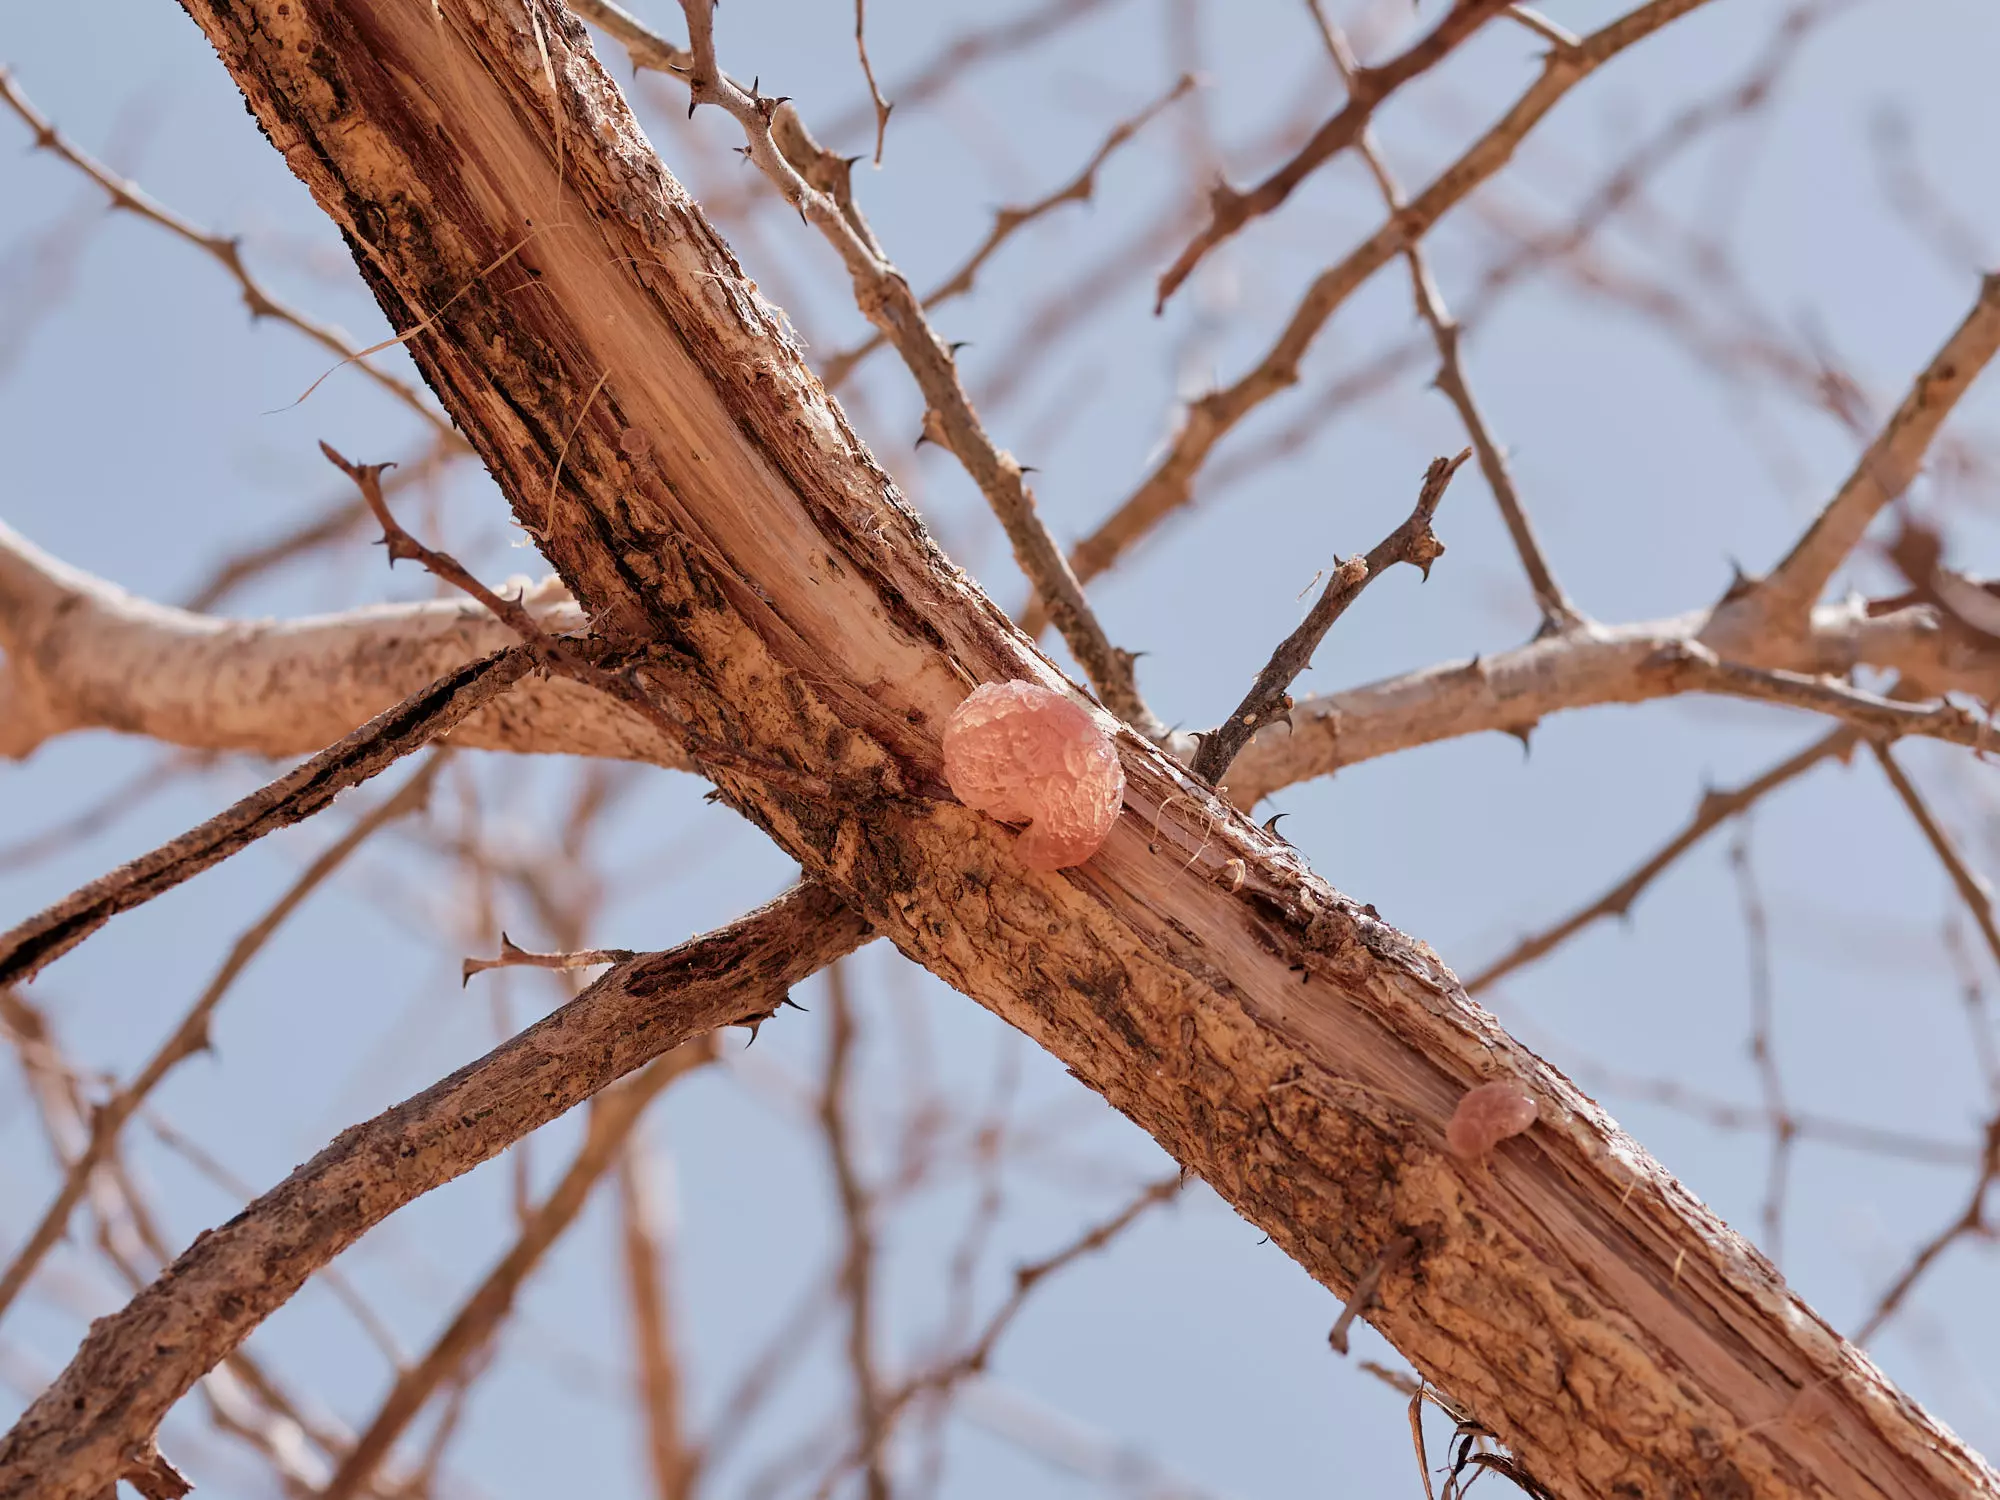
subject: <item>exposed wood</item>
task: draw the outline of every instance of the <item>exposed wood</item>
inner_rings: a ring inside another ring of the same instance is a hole
[[[1128,805],[1107,846],[1088,866],[1056,876],[1027,874],[1010,858],[1011,833],[951,802],[938,784],[937,731],[971,682],[1013,676],[1062,685],[1024,637],[932,545],[698,211],[658,163],[572,18],[542,0],[187,0],[278,148],[341,228],[424,373],[629,672],[733,761],[710,769],[722,793],[909,954],[1061,1058],[1341,1296],[1404,1234],[1422,1247],[1381,1278],[1371,1321],[1548,1486],[1578,1497],[2000,1494],[1994,1474],[1788,1293],[1778,1275],[1568,1084],[1471,1004],[1434,954],[1332,890],[1135,734],[1120,732]],[[76,1362],[0,1447],[0,1495],[77,1500],[114,1475],[119,1453],[278,1299],[296,1267],[237,1223],[202,1240],[128,1311],[95,1326]],[[1467,1087],[1506,1076],[1537,1094],[1542,1122],[1473,1169],[1443,1151],[1442,1129]],[[311,1165],[284,1187],[327,1238],[351,1240],[387,1195],[436,1170],[420,1150],[323,1199]],[[609,1078],[603,1051],[538,1069],[533,1112],[558,1109]],[[279,1258],[264,1280],[243,1274],[242,1251]],[[618,442],[629,428],[649,439],[636,462]]]

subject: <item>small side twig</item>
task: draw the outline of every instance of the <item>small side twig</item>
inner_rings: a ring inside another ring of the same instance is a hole
[[[1396,1237],[1387,1244],[1357,1282],[1328,1335],[1328,1343],[1335,1352],[1345,1356],[1349,1351],[1348,1333],[1354,1320],[1366,1313],[1374,1301],[1384,1276],[1402,1264],[1420,1246],[1416,1236],[1404,1234]]]
[[[492,959],[466,958],[462,965],[462,986],[475,974],[508,967],[527,966],[562,971],[628,962],[637,956],[637,950],[605,948],[552,953],[536,952],[520,948],[503,931],[500,935],[500,954]]]
[[[1337,568],[1304,622],[1281,642],[1238,707],[1218,728],[1203,737],[1191,768],[1195,775],[1216,786],[1234,758],[1259,727],[1289,714],[1289,687],[1310,664],[1312,655],[1333,625],[1374,577],[1399,561],[1413,564],[1427,576],[1432,563],[1445,551],[1429,525],[1455,473],[1473,454],[1469,447],[1452,458],[1436,458],[1427,469],[1416,506],[1407,520],[1362,558],[1350,558]]]
[[[1171,89],[1136,113],[1116,123],[1083,167],[1069,181],[1034,202],[995,209],[991,228],[970,255],[923,298],[922,305],[927,312],[972,291],[981,268],[1017,233],[1066,204],[1090,202],[1095,190],[1097,176],[1107,161],[1155,118],[1197,86],[1193,75],[1183,75]],[[887,337],[879,331],[866,341],[827,358],[820,377],[829,390],[837,389],[863,360],[887,343]]]
[[[874,165],[880,167],[883,156],[886,128],[893,105],[883,94],[877,82],[867,48],[865,36],[865,0],[855,0],[855,38],[859,62],[867,85],[875,116],[875,132]]]

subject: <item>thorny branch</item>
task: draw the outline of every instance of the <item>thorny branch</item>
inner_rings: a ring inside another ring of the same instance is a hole
[[[1501,979],[1533,963],[1601,919],[1627,916],[1636,900],[1679,859],[1715,829],[1752,809],[1759,801],[1829,759],[1846,758],[1861,738],[1857,731],[1843,727],[1830,732],[1762,774],[1736,788],[1705,790],[1689,823],[1623,879],[1598,898],[1539,933],[1521,940],[1517,945],[1465,981],[1468,993],[1479,994]]]
[[[372,778],[399,759],[448,734],[465,717],[519,680],[534,664],[525,648],[513,648],[474,661],[418,691],[316,756],[192,830],[79,889],[0,936],[0,986],[24,982],[120,913],[146,902],[215,865],[268,833],[304,821],[328,805],[338,793]]]
[[[1048,603],[1052,618],[1107,709],[1148,737],[1158,740],[1166,732],[1137,693],[1132,654],[1113,647],[1084,596],[1078,580],[1040,518],[1020,463],[992,442],[964,390],[951,348],[933,330],[908,282],[846,217],[832,198],[801,175],[773,141],[772,124],[779,102],[743,89],[719,70],[715,52],[712,5],[706,0],[683,0],[693,58],[686,74],[692,107],[704,103],[719,105],[744,128],[750,159],[838,252],[852,280],[857,304],[902,356],[927,403],[923,435],[949,449],[965,467],[1009,537],[1017,562]]]
[[[1555,579],[1521,501],[1506,455],[1492,434],[1463,373],[1460,328],[1446,306],[1419,239],[1412,239],[1403,252],[1410,274],[1415,305],[1430,332],[1441,363],[1434,382],[1455,408],[1477,453],[1481,471],[1499,507],[1543,615],[1544,629],[1562,631],[1579,624],[1581,616]],[[1326,14],[1323,0],[1306,0],[1333,63],[1352,92],[1362,72],[1343,31]],[[1391,214],[1401,212],[1407,204],[1402,191],[1375,144],[1372,127],[1364,122],[1354,142]]]
[[[337,330],[271,297],[251,275],[242,258],[240,237],[219,234],[192,223],[65,140],[24,94],[8,69],[0,68],[0,98],[34,134],[36,147],[50,152],[94,181],[109,197],[111,208],[129,212],[177,236],[215,259],[234,278],[252,318],[271,318],[298,331],[343,361],[359,364],[364,373],[434,428],[439,443],[463,453],[466,443],[449,422],[407,382],[368,363],[363,352]]]
[[[1372,276],[1510,162],[1521,142],[1577,84],[1616,57],[1708,0],[1651,0],[1570,46],[1559,46],[1548,55],[1539,78],[1517,98],[1501,119],[1363,243],[1315,278],[1298,300],[1283,330],[1253,367],[1235,381],[1192,402],[1168,450],[1134,492],[1070,554],[1076,577],[1085,584],[1100,575],[1170,514],[1191,502],[1202,467],[1221,440],[1262,404],[1298,383],[1300,362],[1332,315]]]
[[[83,1152],[71,1163],[60,1190],[29,1237],[0,1275],[0,1316],[4,1316],[41,1261],[64,1234],[72,1214],[94,1175],[114,1151],[118,1133],[168,1074],[183,1061],[210,1047],[210,1024],[215,1011],[243,970],[305,899],[337,871],[364,842],[384,826],[424,806],[441,763],[435,755],[403,787],[356,822],[353,827],[318,856],[257,922],[236,941],[221,967],[172,1032],[133,1078],[93,1112],[89,1140]]]
[[[1239,705],[1217,729],[1204,736],[1191,766],[1195,775],[1218,787],[1231,762],[1258,727],[1289,714],[1289,686],[1310,666],[1312,655],[1331,628],[1373,579],[1400,561],[1417,567],[1427,580],[1431,565],[1446,550],[1431,530],[1431,522],[1455,473],[1472,454],[1468,448],[1455,457],[1434,459],[1427,469],[1415,507],[1408,518],[1364,556],[1352,557],[1338,566],[1304,621],[1278,646]]]
[[[1138,135],[1148,123],[1196,87],[1197,79],[1184,74],[1168,91],[1132,115],[1117,123],[1078,173],[1065,184],[1028,204],[1004,206],[994,211],[993,223],[984,238],[962,263],[921,299],[926,313],[972,291],[982,267],[1016,234],[1064,205],[1090,202],[1094,194],[1098,173],[1119,149]],[[838,389],[861,362],[888,341],[879,332],[864,343],[828,357],[822,368],[822,378],[829,389]]]
[[[1429,33],[1383,65],[1354,69],[1349,80],[1348,103],[1322,126],[1299,152],[1246,193],[1219,182],[1212,193],[1210,221],[1159,278],[1155,309],[1161,308],[1207,254],[1257,217],[1275,212],[1306,177],[1358,140],[1381,103],[1402,86],[1436,66],[1506,6],[1506,0],[1457,0]]]

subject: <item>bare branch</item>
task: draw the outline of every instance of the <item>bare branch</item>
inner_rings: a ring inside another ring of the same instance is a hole
[[[1439,64],[1495,15],[1505,10],[1507,0],[1457,0],[1430,32],[1383,65],[1356,69],[1350,81],[1348,103],[1325,123],[1300,151],[1250,191],[1239,192],[1219,182],[1212,193],[1210,221],[1159,279],[1155,309],[1161,308],[1207,254],[1255,218],[1275,211],[1304,178],[1359,139],[1379,105],[1403,85]]]
[[[396,761],[446,734],[481,704],[491,701],[528,671],[532,663],[525,649],[516,648],[478,659],[427,686],[304,763],[181,836],[99,878],[0,935],[0,986],[24,982],[121,912],[144,903],[195,876],[271,832],[304,821],[327,806],[339,792],[369,780]]]
[[[1846,757],[1861,739],[1859,730],[1841,726],[1750,781],[1730,790],[1705,790],[1690,823],[1616,885],[1569,916],[1522,942],[1465,981],[1468,993],[1477,994],[1508,975],[1535,962],[1602,918],[1627,916],[1634,902],[1669,868],[1717,827],[1749,810],[1762,799],[1827,760]]]
[[[314,860],[256,923],[239,937],[214,977],[142,1069],[93,1113],[87,1147],[69,1166],[64,1182],[34,1230],[0,1275],[0,1317],[4,1315],[45,1256],[64,1235],[71,1215],[97,1171],[108,1158],[125,1123],[173,1068],[210,1046],[210,1018],[239,975],[303,901],[341,867],[364,842],[385,825],[424,806],[441,762],[434,756],[403,787],[364,816]]]
[[[1885,775],[1945,869],[1964,906],[1977,925],[1996,964],[2000,964],[2000,924],[1996,924],[1991,884],[1969,865],[1948,832],[1940,825],[1920,793],[1894,758],[1889,746],[1878,742],[1871,747]]]
[[[618,1158],[621,1258],[638,1367],[636,1391],[657,1500],[686,1500],[697,1474],[697,1456],[684,1438],[682,1382],[669,1312],[666,1233],[652,1195],[645,1137],[635,1131]]]
[[[1546,630],[1566,630],[1580,622],[1580,615],[1556,581],[1527,516],[1503,450],[1492,435],[1464,376],[1460,352],[1461,330],[1447,309],[1419,240],[1412,240],[1404,249],[1417,310],[1430,331],[1441,362],[1435,382],[1455,408],[1478,454],[1481,471],[1500,509],[1542,613]],[[1365,124],[1354,142],[1392,215],[1407,206],[1401,189],[1376,146],[1371,126]],[[1333,62],[1351,91],[1361,70],[1342,30],[1327,17],[1322,0],[1308,0],[1308,5]]]
[[[349,1500],[364,1486],[435,1391],[454,1378],[483,1351],[511,1311],[520,1288],[579,1215],[599,1180],[619,1160],[646,1107],[672,1082],[714,1058],[713,1032],[686,1042],[653,1061],[635,1077],[611,1087],[593,1101],[584,1141],[560,1180],[523,1223],[518,1238],[470,1294],[425,1354],[404,1370],[334,1474],[319,1493],[318,1500]]]
[[[1570,47],[1550,53],[1538,78],[1491,129],[1355,250],[1315,278],[1295,307],[1285,327],[1255,366],[1234,382],[1193,402],[1167,453],[1135,491],[1070,554],[1076,577],[1085,584],[1100,575],[1163,519],[1192,500],[1194,482],[1214,447],[1256,408],[1297,383],[1300,363],[1325,324],[1358,288],[1510,162],[1516,148],[1570,90],[1608,61],[1709,0],[1650,0]]]
[[[471,600],[437,600],[287,621],[223,621],[154,604],[52,559],[0,523],[0,645],[8,654],[0,670],[0,754],[23,758],[52,736],[93,726],[135,733],[193,749],[246,751],[276,758],[312,754],[442,678],[516,642],[516,634]],[[523,676],[499,699],[470,713],[452,732],[458,746],[606,756],[688,769],[687,752],[632,709],[566,677]],[[550,635],[583,630],[584,617],[557,580],[551,579],[524,592],[522,602]]]
[[[828,970],[829,1030],[818,1115],[840,1207],[844,1246],[838,1283],[847,1305],[847,1364],[853,1387],[855,1431],[862,1451],[865,1489],[870,1500],[888,1500],[891,1490],[883,1451],[883,1382],[875,1361],[874,1279],[876,1254],[873,1227],[874,1206],[858,1170],[849,1116],[850,1078],[856,1027],[843,964],[836,964]]]
[[[855,39],[859,62],[868,88],[875,115],[875,134],[874,163],[878,168],[882,162],[886,128],[893,105],[883,95],[877,83],[867,49],[865,35],[865,0],[855,0]]]
[[[700,1035],[768,1012],[792,986],[867,939],[870,927],[822,888],[803,884],[765,907],[705,937],[614,969],[570,1003],[450,1077],[337,1138],[322,1152],[224,1226],[199,1237],[160,1278],[121,1312],[96,1322],[70,1366],[0,1443],[0,1495],[83,1500],[115,1475],[126,1454],[208,1368],[237,1346],[311,1274],[392,1212],[479,1164],[613,1082]]]
[[[687,76],[692,104],[715,103],[736,119],[746,133],[750,158],[837,251],[851,277],[857,304],[902,356],[927,404],[923,435],[950,449],[981,491],[1010,540],[1017,563],[1048,604],[1053,621],[1106,707],[1149,738],[1158,739],[1166,732],[1139,696],[1133,672],[1134,656],[1113,646],[1039,515],[1019,462],[992,442],[964,390],[951,348],[935,333],[911,287],[865,236],[858,234],[831,197],[801,176],[772,140],[772,121],[779,102],[744,90],[721,72],[715,56],[712,7],[707,0],[683,0],[693,61]]]
[[[1215,786],[1258,727],[1287,716],[1292,706],[1288,688],[1310,665],[1312,655],[1333,625],[1373,579],[1400,561],[1414,565],[1428,578],[1430,566],[1446,550],[1431,531],[1431,522],[1453,476],[1473,452],[1469,448],[1450,459],[1439,457],[1428,466],[1412,515],[1365,555],[1340,564],[1303,622],[1281,642],[1239,705],[1219,727],[1204,737],[1191,765],[1195,775]]]
[[[1967,316],[1932,359],[1840,489],[1775,570],[1736,601],[1737,620],[1728,627],[1736,631],[1795,630],[1879,512],[1911,484],[1943,422],[2000,348],[2000,272],[1982,277],[1979,294]]]
[[[269,317],[298,331],[343,361],[357,363],[366,375],[434,428],[440,442],[464,452],[466,443],[449,422],[407,382],[368,363],[365,354],[342,333],[272,298],[250,274],[241,257],[241,239],[205,230],[158,202],[133,182],[124,179],[65,140],[22,92],[9,70],[0,67],[0,102],[4,102],[34,134],[36,147],[50,152],[94,181],[109,197],[111,208],[126,210],[188,242],[215,259],[234,279],[253,318]]]
[[[638,956],[635,950],[612,948],[580,950],[556,953],[540,953],[522,949],[503,932],[500,936],[501,953],[494,959],[465,958],[462,965],[462,983],[479,973],[508,967],[525,966],[561,971],[628,962]]]
[[[979,271],[1006,242],[1022,230],[1065,204],[1089,202],[1094,194],[1097,174],[1112,156],[1143,129],[1145,125],[1193,89],[1197,80],[1185,74],[1165,94],[1115,125],[1082,169],[1063,186],[1026,205],[997,208],[989,233],[962,263],[921,300],[927,313],[973,290]],[[822,368],[822,378],[829,389],[838,389],[861,362],[888,341],[880,331],[864,343],[828,357]]]

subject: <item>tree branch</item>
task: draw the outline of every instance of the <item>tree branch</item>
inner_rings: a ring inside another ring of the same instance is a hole
[[[1461,330],[1443,301],[1419,239],[1404,247],[1416,308],[1431,333],[1441,363],[1434,383],[1449,398],[1478,454],[1480,467],[1512,538],[1548,630],[1567,630],[1580,622],[1581,616],[1555,579],[1521,501],[1505,453],[1493,437],[1464,376],[1460,354]],[[1402,190],[1376,146],[1371,127],[1365,124],[1354,142],[1392,216],[1407,207]],[[1352,91],[1361,71],[1342,29],[1326,15],[1322,0],[1306,0],[1335,67]]]
[[[2000,272],[1982,277],[1979,294],[1965,318],[1932,359],[1839,490],[1775,570],[1744,593],[1728,627],[1734,634],[1796,629],[1878,513],[1910,486],[1946,417],[2000,348]]]
[[[704,1033],[766,1013],[798,982],[868,939],[869,926],[820,886],[805,885],[715,933],[619,967],[534,1026],[425,1091],[348,1131],[226,1225],[202,1235],[143,1293],[118,1314],[97,1321],[64,1375],[32,1405],[0,1445],[0,1495],[12,1500],[89,1500],[117,1473],[130,1446],[147,1435],[201,1374],[238,1345],[309,1276],[395,1210],[479,1164],[613,1082]]]
[[[646,1066],[638,1075],[613,1086],[593,1100],[584,1141],[561,1178],[523,1223],[518,1237],[467,1298],[427,1351],[401,1372],[375,1413],[316,1500],[352,1500],[366,1485],[433,1394],[480,1356],[508,1315],[523,1284],[582,1212],[599,1180],[620,1159],[647,1106],[671,1083],[714,1058],[714,1032],[682,1043]]]
[[[1363,557],[1350,558],[1338,566],[1304,621],[1280,643],[1239,705],[1221,725],[1203,737],[1191,764],[1194,774],[1212,785],[1219,785],[1231,762],[1259,727],[1287,717],[1292,704],[1288,689],[1310,665],[1312,655],[1333,625],[1373,579],[1399,561],[1418,566],[1427,581],[1431,564],[1446,550],[1431,531],[1431,521],[1455,473],[1472,454],[1468,448],[1453,458],[1435,458],[1427,469],[1415,508],[1407,519]]]
[[[1085,867],[1051,876],[1022,869],[1008,832],[948,799],[940,787],[938,733],[972,682],[1061,680],[983,594],[938,554],[697,210],[664,171],[568,14],[541,1],[186,0],[282,153],[342,230],[420,366],[629,674],[711,740],[799,768],[790,783],[719,765],[718,788],[902,950],[1036,1039],[1342,1297],[1366,1269],[1362,1248],[1435,1222],[1431,1250],[1381,1281],[1376,1326],[1535,1472],[1597,1497],[1625,1484],[1762,1499],[1867,1490],[1916,1496],[2000,1493],[1991,1473],[1812,1316],[1766,1265],[1567,1083],[1470,1004],[1435,956],[1329,886],[1137,735],[1118,734],[1127,802],[1105,846]],[[0,1494],[83,1500],[106,1478],[96,1432],[153,1421],[197,1359],[146,1324],[161,1304],[112,1320],[0,1453]],[[1467,1089],[1503,1075],[1533,1091],[1541,1120],[1488,1168],[1471,1169],[1443,1149],[1443,1126]],[[94,1358],[125,1327],[144,1335],[149,1372],[116,1380]],[[285,1289],[218,1267],[202,1294],[267,1308]],[[1611,50],[1679,11],[1668,3],[1597,34]],[[1787,1424],[1788,1392],[1823,1394],[1829,1422]],[[502,255],[534,275],[535,296],[492,280]],[[325,1206],[344,1225],[369,1217],[348,1195]],[[1589,1404],[1548,1401],[1561,1384],[1605,1394]],[[201,1325],[231,1337],[252,1315],[231,1312]]]
[[[153,899],[268,834],[303,821],[327,806],[339,792],[367,781],[398,760],[448,732],[476,708],[496,697],[529,670],[530,660],[524,648],[513,648],[464,665],[368,722],[332,746],[192,830],[84,886],[0,936],[0,986],[24,982],[119,914]]]
[[[1211,220],[1158,279],[1157,312],[1211,250],[1234,235],[1253,219],[1274,212],[1306,177],[1327,161],[1358,141],[1379,105],[1404,84],[1435,67],[1490,20],[1507,8],[1507,0],[1456,0],[1430,32],[1383,65],[1356,69],[1350,81],[1348,103],[1329,119],[1297,153],[1249,192],[1239,192],[1219,182],[1211,195]]]
[[[1255,366],[1231,384],[1193,401],[1165,456],[1117,510],[1071,551],[1076,578],[1087,585],[1166,518],[1192,500],[1195,481],[1216,445],[1259,406],[1297,383],[1300,363],[1326,322],[1371,277],[1509,163],[1517,147],[1571,89],[1610,60],[1708,0],[1650,0],[1568,48],[1559,47],[1548,55],[1539,78],[1520,96],[1497,123],[1366,241],[1314,279],[1298,302],[1284,329]]]
[[[8,69],[0,66],[0,100],[34,133],[36,148],[50,152],[86,176],[107,194],[112,208],[126,211],[163,229],[199,249],[218,262],[234,280],[253,319],[269,317],[298,331],[345,363],[357,363],[364,374],[422,418],[451,450],[464,451],[464,439],[409,383],[368,363],[366,354],[338,330],[272,298],[251,275],[241,258],[241,237],[218,234],[192,223],[65,140],[24,94]]]
[[[182,1062],[209,1047],[211,1017],[241,972],[303,901],[343,865],[366,840],[389,823],[424,806],[441,762],[434,756],[394,794],[367,813],[308,865],[270,909],[237,940],[221,967],[162,1044],[133,1078],[93,1111],[86,1148],[68,1165],[62,1186],[33,1231],[0,1274],[0,1317],[4,1315],[44,1258],[67,1231],[69,1219],[99,1169],[115,1151],[119,1132],[165,1077]]]

